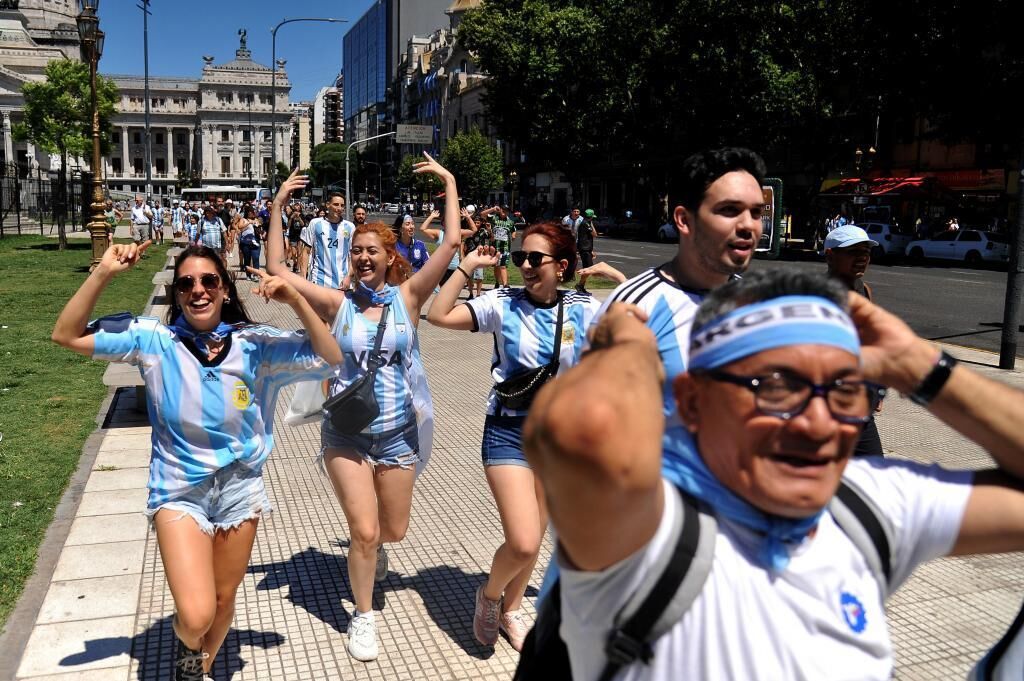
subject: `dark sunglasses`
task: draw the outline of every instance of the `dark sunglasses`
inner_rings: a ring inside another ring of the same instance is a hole
[[[177,278],[174,282],[174,289],[179,294],[187,294],[191,293],[195,286],[196,280],[192,275],[185,275]],[[221,286],[221,277],[216,273],[205,273],[199,276],[199,281],[205,290],[219,289]]]
[[[510,253],[510,258],[515,266],[522,267],[525,262],[529,261],[531,267],[538,268],[543,262],[545,257],[555,259],[554,255],[549,254],[538,251],[529,251],[518,250]]]

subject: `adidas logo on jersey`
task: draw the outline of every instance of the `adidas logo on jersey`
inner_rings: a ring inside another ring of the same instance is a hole
[[[219,379],[216,373],[212,371],[206,371],[203,375],[203,382],[219,382]]]

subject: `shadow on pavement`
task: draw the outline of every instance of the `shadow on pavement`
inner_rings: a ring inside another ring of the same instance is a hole
[[[480,645],[474,637],[472,625],[477,587],[485,581],[486,575],[479,573],[468,573],[458,567],[445,565],[425,568],[408,577],[392,571],[374,587],[374,610],[384,609],[385,593],[411,589],[419,593],[431,619],[449,638],[468,654],[481,660],[493,655],[493,647]],[[342,633],[346,632],[351,616],[342,605],[342,597],[352,599],[348,584],[347,562],[344,556],[326,553],[310,546],[285,561],[249,566],[249,573],[266,575],[256,586],[257,590],[275,590],[288,586],[288,600]],[[531,586],[525,595],[536,598],[538,591]],[[338,546],[347,547],[347,542],[341,541]]]
[[[131,638],[124,637],[90,640],[84,641],[85,651],[65,657],[60,661],[60,665],[76,666],[128,653],[138,662],[137,679],[144,681],[155,679],[173,678],[176,641],[170,618],[165,616],[141,633]],[[239,630],[231,628],[213,667],[213,678],[219,681],[230,680],[236,672],[241,671],[247,663],[240,653],[242,646],[268,648],[277,647],[284,643],[286,637],[276,632],[265,632],[250,630]]]

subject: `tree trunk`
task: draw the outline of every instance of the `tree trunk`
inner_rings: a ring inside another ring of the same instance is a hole
[[[58,231],[58,248],[63,251],[67,249],[66,223],[67,201],[67,151],[66,147],[61,147],[60,151],[62,163],[59,176],[58,189],[57,215]]]

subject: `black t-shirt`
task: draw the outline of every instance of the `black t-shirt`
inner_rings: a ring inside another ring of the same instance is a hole
[[[593,250],[594,239],[591,230],[593,227],[593,220],[584,220],[579,226],[577,230],[577,250],[582,251],[588,251]]]
[[[297,216],[293,216],[289,222],[288,235],[289,241],[299,241],[304,224],[301,218]]]

